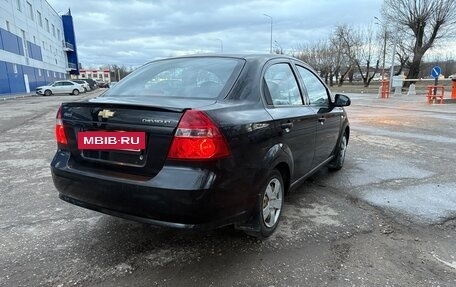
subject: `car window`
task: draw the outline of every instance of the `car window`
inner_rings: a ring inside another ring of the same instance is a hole
[[[285,63],[279,63],[281,64],[276,64],[269,67],[265,74],[264,78],[271,97],[272,103],[274,106],[291,105],[303,105],[302,99],[296,79],[289,65]]]
[[[60,82],[55,82],[51,85],[56,86],[62,86],[62,83]]]
[[[329,103],[328,93],[326,88],[322,82],[312,72],[305,68],[300,66],[297,66],[300,75],[302,79],[306,89],[311,105],[328,105]]]
[[[231,87],[240,71],[244,63],[241,59],[225,58],[197,57],[199,58],[186,58],[152,62],[137,70],[127,78],[118,83],[103,95],[112,97],[121,96],[127,96],[131,97],[140,96],[180,97],[197,98],[217,98],[225,87]]]

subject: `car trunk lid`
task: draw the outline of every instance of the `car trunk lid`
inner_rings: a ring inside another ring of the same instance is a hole
[[[215,103],[215,100],[202,100],[188,101],[182,103],[175,100],[171,101],[162,100],[154,104],[140,104],[139,99],[124,99],[119,101],[119,99],[99,98],[86,102],[63,103],[61,109],[61,116],[68,142],[66,147],[71,153],[74,166],[80,165],[105,171],[119,172],[140,175],[144,175],[152,177],[160,171],[166,159],[177,126],[186,109],[200,108]],[[126,132],[144,132],[146,136],[146,145],[144,150],[78,150],[78,133],[89,131]]]

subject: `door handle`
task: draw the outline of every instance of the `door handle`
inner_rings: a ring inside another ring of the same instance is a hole
[[[281,124],[281,128],[285,130],[287,129],[291,129],[293,127],[293,123],[289,122],[291,123],[283,123]]]
[[[320,117],[318,120],[319,123],[323,125],[326,119],[325,117]]]

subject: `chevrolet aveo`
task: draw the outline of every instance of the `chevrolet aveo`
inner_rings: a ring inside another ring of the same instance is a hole
[[[336,170],[342,167],[350,134],[348,119],[343,107],[350,105],[350,98],[339,94],[333,95],[314,70],[300,60],[282,55],[211,55],[174,58],[155,61],[143,66],[101,95],[88,101],[63,103],[58,110],[55,129],[58,148],[51,164],[53,180],[61,199],[76,205],[115,216],[156,225],[179,228],[205,229],[233,225],[251,235],[263,238],[270,236],[277,228],[282,212],[284,196],[315,171],[323,167]]]

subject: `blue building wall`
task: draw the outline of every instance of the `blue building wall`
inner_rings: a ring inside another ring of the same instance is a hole
[[[63,25],[65,41],[73,45],[74,49],[74,51],[68,51],[67,53],[68,63],[70,64],[74,64],[76,68],[76,70],[74,70],[70,71],[70,74],[79,75],[79,67],[78,62],[79,64],[77,52],[76,39],[74,30],[73,19],[71,15],[71,11],[69,10],[67,14],[61,16]]]
[[[20,55],[24,56],[24,52],[22,44],[22,38],[21,38],[10,32],[1,28],[0,29],[0,36],[2,40],[2,49],[6,51]]]
[[[42,56],[41,47],[35,44],[28,41],[27,42],[28,50],[29,54],[28,56],[33,59],[41,61],[43,60]]]
[[[10,93],[10,89],[8,77],[7,72],[6,63],[2,61],[0,61],[0,94],[8,94]]]
[[[8,80],[9,82],[10,92],[13,93],[18,93],[25,92],[25,87],[23,74],[23,70],[21,65],[15,65],[11,63],[6,63]],[[16,66],[16,70],[15,71],[14,66]]]
[[[0,96],[11,96],[15,94],[22,93],[26,93],[25,81],[24,80],[24,75],[28,76],[29,85],[31,93],[34,93],[36,88],[40,86],[46,85],[55,81],[65,79],[66,74],[56,72],[54,77],[54,71],[41,69],[36,68],[28,66],[10,63],[8,62],[0,61]],[[15,64],[17,73],[15,73],[14,66]],[[40,69],[41,71],[41,76],[40,73]]]
[[[26,93],[25,79],[23,75],[27,75],[29,84],[30,92],[34,93],[36,88],[50,83],[57,80],[62,80],[66,78],[66,74],[49,70],[41,69],[29,66],[12,63],[4,61],[0,61],[0,96],[11,96],[20,93]],[[0,49],[19,55],[24,56],[24,51],[22,43],[22,38],[4,29],[0,28]],[[42,52],[40,46],[28,41],[27,42],[29,58],[41,61],[43,60]]]

